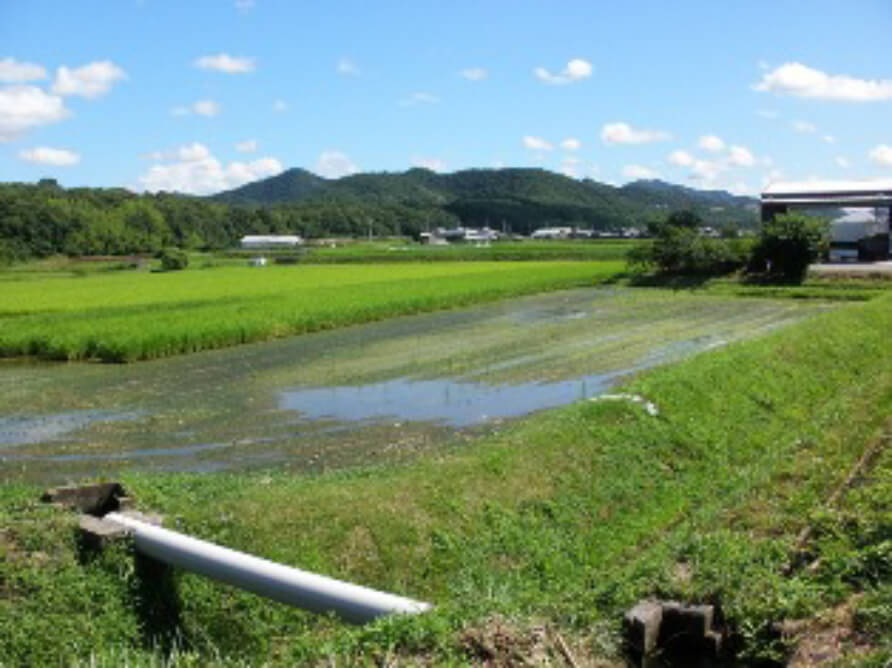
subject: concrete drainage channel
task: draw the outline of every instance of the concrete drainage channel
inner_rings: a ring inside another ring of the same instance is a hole
[[[119,483],[105,483],[96,485],[51,489],[44,494],[43,500],[81,511],[80,528],[86,541],[99,549],[110,540],[131,538],[138,553],[168,566],[182,568],[280,602],[316,613],[334,613],[345,621],[361,624],[382,616],[393,614],[419,614],[432,609],[430,604],[375,590],[280,564],[160,527],[161,518],[128,510],[130,500]]]

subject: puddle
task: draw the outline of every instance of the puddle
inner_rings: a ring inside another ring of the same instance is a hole
[[[516,299],[465,309],[413,316],[264,343],[130,365],[0,363],[0,482],[28,481],[46,482],[117,473],[123,470],[206,472],[275,466],[314,471],[413,456],[477,438],[508,420],[610,391],[625,375],[784,326],[828,307],[811,302],[695,296],[651,290],[589,288]]]
[[[343,421],[429,421],[454,427],[464,427],[494,420],[525,415],[535,411],[562,405],[602,393],[609,387],[612,376],[593,375],[567,381],[550,383],[524,383],[513,385],[493,385],[445,380],[420,380],[401,379],[365,385],[299,389],[281,392],[279,405],[284,410],[298,411],[306,420],[326,418]]]

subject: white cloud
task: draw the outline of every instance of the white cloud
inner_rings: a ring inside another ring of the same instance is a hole
[[[445,172],[447,169],[447,163],[441,159],[433,157],[420,157],[416,156],[411,158],[410,163],[412,167],[419,167],[431,170],[437,172]]]
[[[735,146],[731,145],[729,149],[728,161],[730,165],[740,167],[750,167],[756,165],[756,159],[752,152],[748,148],[741,146]]]
[[[19,62],[12,58],[6,58],[0,61],[0,82],[11,83],[23,83],[28,81],[45,79],[47,75],[46,69],[42,66],[37,64],[25,62]]]
[[[180,161],[190,162],[195,161],[202,161],[212,157],[208,148],[202,144],[194,141],[192,144],[184,145],[178,148],[175,155]]]
[[[560,172],[566,176],[573,178],[579,178],[579,169],[582,163],[582,162],[578,157],[572,156],[564,156],[561,162]]]
[[[581,143],[579,139],[572,137],[568,137],[561,142],[560,145],[563,149],[570,151],[575,151],[581,149]]]
[[[668,160],[671,164],[685,167],[693,165],[695,161],[694,157],[689,153],[683,150],[677,150],[668,155]]]
[[[194,114],[209,117],[217,116],[221,110],[219,104],[212,100],[200,100],[193,103],[189,106],[180,106],[170,109],[173,116],[186,116]]]
[[[749,185],[742,181],[738,181],[731,185],[726,188],[728,192],[734,195],[738,196],[742,196],[751,194],[752,190]]]
[[[559,171],[563,175],[574,179],[579,178],[579,174],[577,166],[572,164],[567,164],[562,162]]]
[[[721,162],[698,159],[697,158],[691,166],[692,177],[696,180],[711,183],[715,181],[719,175],[727,169],[727,166]]]
[[[707,135],[699,137],[698,146],[703,149],[712,152],[721,152],[725,147],[725,143],[722,139],[715,135]]]
[[[277,113],[281,113],[287,111],[289,107],[288,103],[280,99],[273,101],[272,110]]]
[[[192,109],[195,114],[210,117],[218,115],[220,112],[220,108],[219,104],[212,100],[199,100],[192,104]]]
[[[25,85],[0,88],[0,142],[10,141],[28,130],[39,126],[58,122],[70,115],[69,110],[65,108],[62,98],[48,94],[38,87]]]
[[[327,178],[339,178],[359,171],[359,167],[345,154],[336,150],[326,150],[321,153],[317,161],[315,170],[317,174]]]
[[[817,126],[807,121],[800,120],[796,120],[791,123],[791,126],[795,132],[802,134],[813,134],[817,132]]]
[[[425,92],[414,92],[408,97],[400,100],[399,104],[404,107],[420,105],[421,104],[434,104],[439,102],[439,98],[432,94]]]
[[[255,0],[235,0],[234,5],[236,9],[242,12],[247,12],[251,10],[255,7]]]
[[[228,74],[236,74],[253,72],[255,68],[254,58],[234,57],[222,52],[218,54],[203,56],[194,61],[194,66],[200,69],[212,70]]]
[[[336,67],[336,72],[341,75],[346,76],[357,76],[361,73],[357,64],[349,58],[343,57],[338,60]]]
[[[892,99],[892,80],[869,80],[856,78],[846,75],[831,75],[796,62],[785,64],[763,75],[761,81],[753,86],[754,90],[764,92],[773,92],[778,94],[837,101],[862,102],[876,101]]]
[[[125,71],[110,61],[106,60],[94,62],[75,69],[62,66],[57,69],[55,81],[52,86],[52,92],[61,95],[77,95],[87,98],[95,98],[107,93],[116,82],[127,78]]]
[[[834,159],[835,164],[841,168],[846,169],[850,168],[851,164],[847,157],[841,156],[836,156]]]
[[[236,143],[235,147],[238,152],[247,153],[251,153],[256,151],[258,147],[258,142],[254,139],[251,139]]]
[[[63,149],[58,149],[47,147],[36,147],[32,149],[26,149],[19,152],[19,158],[25,161],[38,164],[57,166],[69,166],[77,164],[80,160],[80,155],[74,152]]]
[[[659,177],[659,173],[652,169],[641,165],[631,164],[633,165],[626,165],[622,171],[623,176],[629,179],[654,179]]]
[[[607,123],[602,127],[601,138],[604,143],[611,144],[621,143],[624,144],[640,144],[667,140],[671,138],[670,134],[664,131],[635,129],[623,122]]]
[[[200,143],[194,143],[180,147],[169,154],[176,161],[152,166],[139,180],[145,190],[155,192],[162,190],[200,195],[205,195],[237,187],[246,183],[280,173],[284,168],[276,158],[266,157],[250,162],[231,162],[224,165],[212,155],[209,149]]]
[[[762,187],[764,188],[772,183],[780,180],[784,178],[784,172],[779,169],[773,169],[763,176],[762,183]]]
[[[192,142],[194,143],[182,145],[173,150],[167,151],[154,151],[144,155],[142,157],[155,161],[175,161],[192,162],[205,160],[212,157],[209,149],[204,145],[198,142]]]
[[[591,63],[583,59],[576,58],[569,61],[563,70],[558,73],[552,73],[544,67],[538,67],[533,70],[534,75],[541,81],[547,84],[554,85],[562,85],[576,82],[591,76],[593,70]]]
[[[878,164],[886,166],[892,166],[892,146],[881,144],[875,147],[869,152],[869,156],[872,161]]]
[[[827,134],[826,134],[822,136],[822,141],[829,144],[835,144],[837,140],[835,136]]]
[[[544,151],[550,151],[554,148],[551,143],[540,137],[532,136],[523,136],[522,141],[525,148],[533,150]]]
[[[472,68],[467,68],[460,71],[460,75],[464,78],[471,81],[482,81],[488,77],[488,71],[481,67],[470,67]]]

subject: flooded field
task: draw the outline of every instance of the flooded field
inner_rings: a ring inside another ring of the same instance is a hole
[[[111,475],[122,470],[209,471],[277,466],[310,471],[397,459],[428,450],[452,446],[489,431],[518,416],[603,393],[629,374],[796,321],[828,306],[809,302],[711,297],[647,290],[596,288],[553,293],[460,310],[408,317],[277,341],[130,365],[0,362],[0,479],[59,482],[91,475]]]

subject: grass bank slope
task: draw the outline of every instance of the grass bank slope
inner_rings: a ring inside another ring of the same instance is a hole
[[[436,603],[435,612],[413,619],[388,619],[356,630],[181,573],[164,588],[143,578],[124,547],[95,557],[78,550],[74,517],[39,505],[35,488],[12,485],[0,491],[0,663],[29,665],[95,660],[100,664],[150,662],[173,648],[184,663],[390,662],[396,659],[454,663],[485,660],[499,646],[484,640],[494,624],[516,634],[509,647],[532,647],[530,638],[563,638],[579,657],[615,657],[620,613],[639,597],[654,594],[720,604],[741,657],[781,660],[792,643],[774,630],[776,621],[806,617],[866,590],[860,618],[869,653],[879,662],[892,645],[884,620],[890,615],[892,562],[892,456],[882,446],[841,504],[826,502],[867,448],[881,444],[892,405],[892,367],[888,353],[892,296],[822,314],[757,340],[739,343],[643,374],[626,387],[657,403],[658,417],[623,401],[584,402],[529,418],[482,442],[408,465],[310,477],[279,474],[133,476],[124,482],[144,507],[165,513],[170,526],[283,562]],[[796,536],[809,524],[817,529],[796,556]],[[537,648],[559,661],[556,641]]]
[[[121,274],[79,278],[18,281],[0,295],[0,357],[28,356],[61,360],[97,359],[112,362],[142,360],[229,346],[426,311],[431,311],[549,290],[597,284],[620,273],[623,263],[544,262],[540,263],[452,263],[332,267],[229,267],[205,271],[149,274]]]

